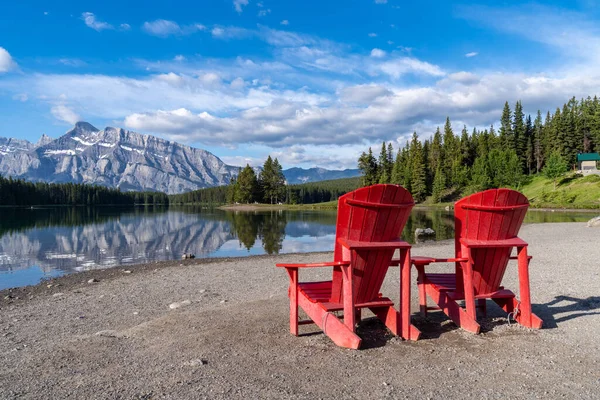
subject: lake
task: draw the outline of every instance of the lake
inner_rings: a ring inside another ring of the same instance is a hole
[[[303,252],[332,251],[335,234],[336,211],[266,211],[254,212],[228,211],[190,207],[149,207],[129,208],[107,207],[35,207],[31,208],[0,208],[0,289],[36,284],[41,280],[79,271],[124,265],[178,259],[186,252],[199,257],[241,257],[251,255]],[[434,240],[450,239],[453,235],[453,213],[439,209],[431,210],[418,209],[413,211],[402,235],[405,240],[415,244],[414,232],[416,228],[432,228],[436,233]],[[586,212],[543,212],[534,210],[527,213],[526,222],[585,222],[594,215]]]

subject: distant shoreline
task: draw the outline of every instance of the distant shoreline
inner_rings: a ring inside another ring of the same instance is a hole
[[[215,208],[228,211],[263,211],[286,210],[337,210],[337,201],[332,202],[308,204],[291,205],[287,204],[253,204],[223,205]],[[551,212],[582,212],[591,214],[596,213],[600,214],[600,209],[596,208],[584,208],[580,209],[576,208],[562,208],[557,206],[552,208],[548,207],[540,208],[530,207],[528,211]],[[447,207],[450,207],[449,213],[454,207],[452,203],[444,204],[416,204],[413,209],[424,210],[434,210],[438,209],[443,210]]]

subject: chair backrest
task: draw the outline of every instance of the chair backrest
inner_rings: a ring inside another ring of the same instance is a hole
[[[402,186],[386,184],[378,184],[350,192],[339,198],[336,231],[336,240],[334,250],[334,261],[345,261],[342,247],[338,242],[338,238],[343,238],[349,240],[372,242],[388,241],[398,239],[409,217],[414,201],[411,194]],[[355,302],[360,303],[377,298],[381,286],[395,250],[370,250],[359,252],[359,256],[353,266],[354,272],[354,286]],[[342,302],[342,276],[340,268],[334,268],[331,302]]]
[[[462,238],[484,241],[516,238],[521,226],[529,205],[528,199],[522,194],[516,191],[508,189],[491,189],[468,196],[455,203],[455,249],[457,258],[462,256],[460,240]],[[497,291],[502,281],[510,256],[512,248],[477,248],[472,251],[474,261],[473,282],[475,294],[485,294]],[[462,275],[457,264],[457,289],[461,290],[463,286]]]

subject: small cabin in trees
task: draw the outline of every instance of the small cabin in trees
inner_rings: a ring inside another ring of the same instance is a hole
[[[580,153],[577,157],[578,165],[578,169],[580,173],[585,174],[600,174],[600,172],[597,168],[597,161],[600,161],[600,154],[596,153]]]

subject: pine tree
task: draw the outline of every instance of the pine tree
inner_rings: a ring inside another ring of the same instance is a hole
[[[263,168],[259,175],[258,179],[264,202],[273,203],[273,195],[272,184],[274,172],[273,167],[273,161],[270,154],[263,165]]]
[[[499,131],[499,137],[501,146],[506,149],[511,149],[515,150],[515,146],[514,135],[512,129],[512,113],[508,102],[505,102],[501,118],[501,125]]]
[[[522,171],[527,171],[526,160],[526,148],[527,144],[526,129],[524,121],[524,115],[521,102],[517,100],[513,117],[513,128],[512,128],[514,144],[511,148],[515,150],[515,151],[519,157],[522,167]]]
[[[360,157],[358,161],[358,167],[361,172],[362,176],[361,181],[362,186],[368,186],[374,184],[378,182],[378,169],[377,162],[373,155],[371,147],[369,148],[368,153],[363,152]]]
[[[542,171],[545,177],[553,180],[554,190],[556,190],[556,180],[560,177],[566,172],[567,168],[567,164],[558,151],[553,151],[550,155],[543,170]]]
[[[388,155],[387,147],[385,141],[382,144],[381,150],[378,161],[378,173],[377,179],[378,183],[389,183],[391,179],[391,172],[392,166],[389,160]]]
[[[417,132],[413,133],[410,149],[412,158],[411,179],[411,192],[415,201],[417,202],[421,202],[425,200],[427,194],[426,171],[425,160],[421,143],[418,139]]]
[[[441,201],[443,192],[445,189],[446,184],[445,181],[445,176],[441,168],[441,165],[438,165],[438,168],[436,170],[433,182],[432,193],[432,203],[438,203]]]
[[[476,159],[471,172],[471,180],[469,188],[471,193],[482,191],[491,188],[491,181],[490,172],[488,166],[487,154],[486,156],[480,157]]]
[[[446,181],[447,185],[451,185],[453,181],[452,173],[453,165],[455,161],[457,155],[458,149],[458,145],[452,129],[451,123],[449,117],[447,117],[444,128],[443,144],[444,152],[444,169],[447,177]]]
[[[437,171],[438,167],[443,163],[443,159],[442,136],[438,126],[434,135],[431,143],[428,162],[430,167],[432,171]]]
[[[391,179],[392,172],[394,160],[394,151],[392,143],[388,143],[387,154],[387,174],[390,178]]]
[[[275,199],[275,203],[279,203],[282,199],[284,195],[285,191],[285,177],[283,173],[282,168],[277,158],[273,162],[273,174],[271,183],[272,193]]]
[[[241,203],[249,203],[254,201],[258,184],[256,176],[254,170],[247,164],[245,168],[240,172],[236,180],[235,201]]]
[[[390,183],[395,184],[402,185],[404,180],[404,167],[403,152],[399,149],[397,153],[396,158],[393,165]]]
[[[533,132],[534,150],[535,168],[535,172],[537,173],[541,170],[543,163],[544,159],[543,154],[543,145],[545,140],[543,135],[544,131],[542,120],[541,112],[542,111],[538,110],[534,123]]]
[[[534,168],[534,162],[535,158],[534,153],[534,133],[530,115],[527,115],[525,123],[525,143],[526,141],[524,161],[525,160],[526,171],[528,175],[531,175]]]

